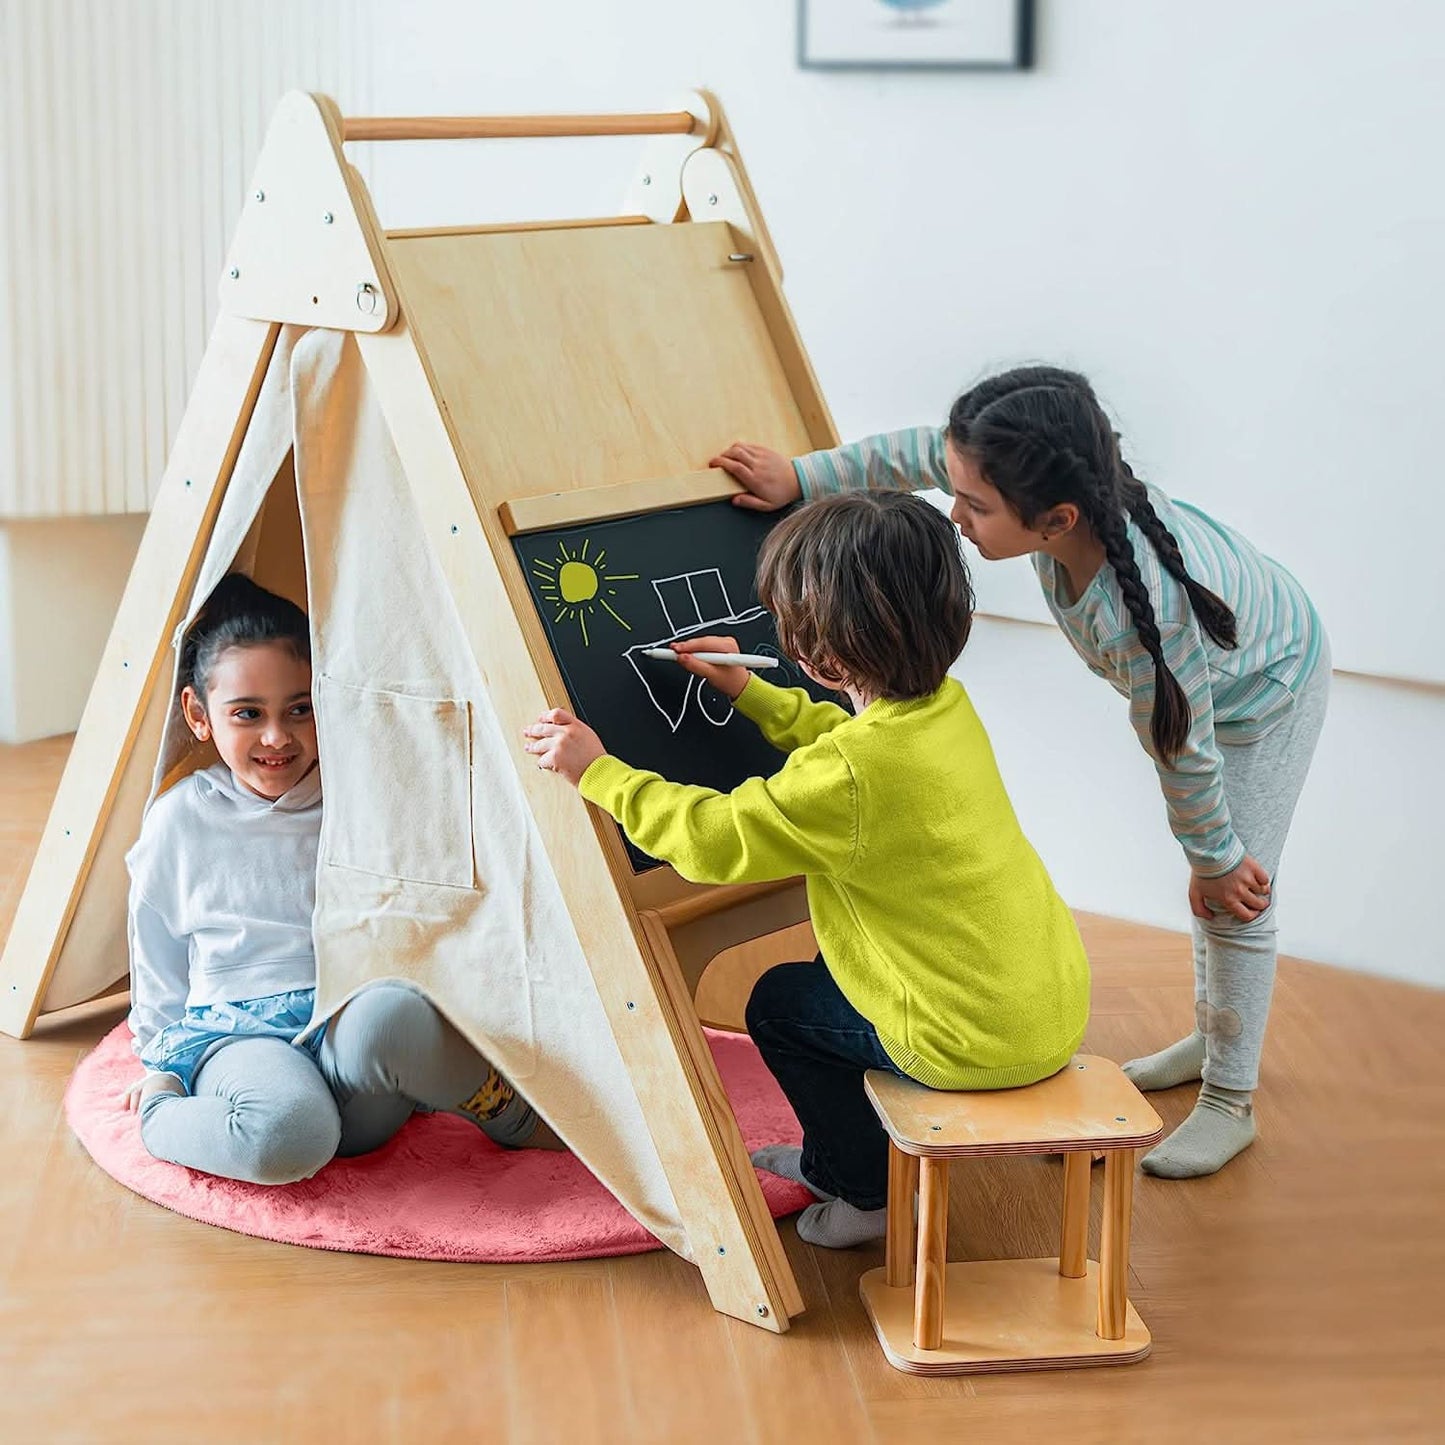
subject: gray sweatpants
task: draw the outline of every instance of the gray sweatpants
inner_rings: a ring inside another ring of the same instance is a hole
[[[352,998],[329,1023],[316,1061],[304,1050],[277,1038],[239,1038],[220,1047],[197,1071],[192,1095],[152,1094],[141,1111],[142,1141],[153,1156],[210,1174],[262,1184],[284,1184],[311,1177],[336,1155],[351,1156],[373,1151],[392,1138],[418,1106],[467,1117],[503,1146],[524,1144],[538,1121],[534,1111],[418,991],[399,983],[377,983]]]
[[[1252,1091],[1257,1087],[1259,1065],[1276,972],[1276,934],[1277,874],[1285,841],[1324,721],[1330,685],[1331,662],[1328,644],[1286,718],[1261,740],[1249,744],[1221,746],[1224,791],[1234,831],[1254,859],[1271,875],[1271,906],[1252,922],[1242,922],[1226,912],[1207,922],[1193,920],[1196,1027],[1205,1039],[1204,1082],[1229,1090]]]

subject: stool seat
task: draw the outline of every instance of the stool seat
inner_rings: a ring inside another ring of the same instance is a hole
[[[930,1375],[1133,1362],[1149,1353],[1150,1334],[1126,1296],[1134,1153],[1159,1141],[1164,1131],[1161,1119],[1115,1062],[1080,1053],[1056,1074],[1035,1084],[1007,1090],[944,1092],[880,1070],[865,1074],[865,1091],[890,1140],[886,1265],[863,1275],[859,1292],[889,1362],[905,1372]],[[1064,1154],[1059,1255],[1042,1259],[947,1263],[948,1161],[958,1158],[1033,1154]],[[1104,1203],[1098,1264],[1088,1259],[1092,1151],[1104,1152]]]
[[[865,1075],[865,1090],[892,1143],[904,1153],[924,1157],[960,1157],[1149,1147],[1163,1135],[1160,1118],[1114,1061],[1083,1054],[1075,1056],[1063,1070],[1033,1085],[997,1091],[943,1092],[885,1071],[873,1070]]]

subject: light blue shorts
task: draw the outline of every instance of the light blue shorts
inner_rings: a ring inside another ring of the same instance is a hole
[[[315,989],[303,989],[259,998],[187,1008],[182,1018],[159,1032],[139,1056],[148,1069],[172,1073],[181,1080],[188,1094],[193,1092],[195,1076],[204,1062],[218,1049],[239,1038],[275,1037],[291,1044],[313,1019]],[[326,1029],[324,1025],[298,1046],[317,1060]]]

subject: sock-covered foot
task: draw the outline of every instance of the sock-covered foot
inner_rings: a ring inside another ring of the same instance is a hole
[[[818,1200],[824,1202],[831,1201],[835,1196],[814,1186],[803,1175],[801,1165],[802,1150],[800,1146],[792,1146],[779,1144],[761,1148],[752,1152],[749,1158],[754,1166],[793,1182],[801,1184],[810,1190]]]
[[[1206,1176],[1216,1172],[1253,1142],[1256,1132],[1250,1093],[1217,1088],[1207,1085],[1201,1090],[1198,1103],[1185,1121],[1142,1160],[1141,1167],[1147,1173],[1160,1177],[1176,1179]]]
[[[1200,1080],[1205,1059],[1205,1039],[1197,1030],[1185,1038],[1156,1053],[1126,1062],[1122,1067],[1123,1073],[1142,1091],[1157,1091]]]
[[[807,1206],[798,1217],[797,1230],[800,1238],[811,1244],[827,1248],[849,1248],[885,1237],[887,1209],[861,1210],[839,1198]]]
[[[448,1112],[467,1119],[478,1127],[500,1146],[509,1149],[532,1148],[563,1150],[567,1147],[544,1122],[524,1097],[496,1069],[489,1069],[487,1076],[470,1097]]]
[[[530,1149],[538,1149],[556,1152],[568,1152],[568,1146],[543,1119],[537,1116],[535,1126],[523,1142],[515,1147]]]

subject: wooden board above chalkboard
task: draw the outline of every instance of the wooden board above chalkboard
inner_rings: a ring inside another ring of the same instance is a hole
[[[582,521],[512,537],[547,642],[558,664],[574,713],[597,731],[608,750],[634,766],[658,772],[670,780],[730,791],[751,776],[770,776],[782,767],[786,757],[766,742],[751,721],[734,712],[729,700],[675,663],[645,658],[643,650],[694,635],[733,635],[743,651],[778,657],[780,666],[764,675],[778,685],[804,687],[817,699],[837,699],[808,681],[795,662],[782,656],[771,616],[758,604],[754,584],[757,554],[766,536],[782,515],[743,510],[724,500],[602,520]],[[655,866],[657,862],[628,844],[628,854],[635,872]]]
[[[698,505],[734,496],[746,490],[720,469],[713,468],[678,476],[627,482],[581,490],[558,491],[504,502],[498,510],[503,527],[509,536],[560,528],[579,522],[591,522],[658,511],[665,508]]]

